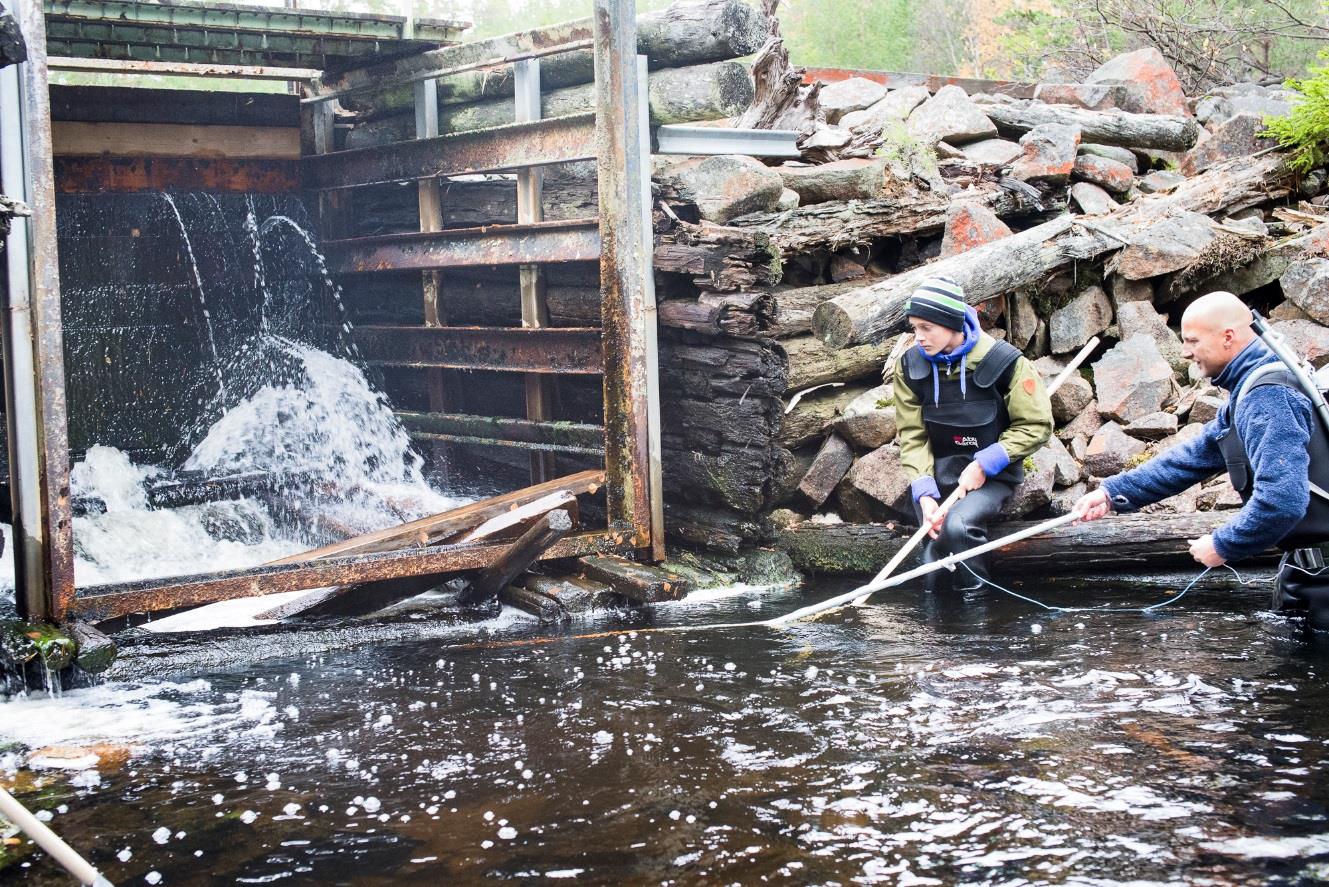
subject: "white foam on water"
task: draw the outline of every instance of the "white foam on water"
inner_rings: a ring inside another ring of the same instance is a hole
[[[208,681],[196,680],[185,683],[116,683],[69,691],[58,697],[32,695],[24,698],[14,698],[4,704],[5,717],[0,722],[0,739],[32,748],[53,745],[123,744],[138,747],[176,744],[224,732],[233,737],[250,733],[256,736],[278,724],[278,713],[268,694],[248,690],[224,701],[218,701]]]
[[[143,624],[141,628],[156,633],[191,632],[226,627],[249,627],[273,624],[280,620],[257,618],[259,614],[315,591],[315,589],[276,593],[255,597],[235,599],[195,608]]]

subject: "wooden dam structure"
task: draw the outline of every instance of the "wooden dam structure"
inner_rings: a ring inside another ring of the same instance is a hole
[[[173,0],[153,4],[126,0],[19,0],[3,4],[11,54],[0,76],[3,184],[9,221],[4,363],[17,607],[27,621],[96,622],[261,594],[477,571],[481,582],[504,583],[533,560],[605,555],[625,569],[662,560],[664,545],[650,171],[653,135],[648,119],[645,57],[640,55],[633,0],[594,0],[591,18],[539,30],[462,43],[459,23]],[[529,450],[530,486],[434,516],[251,569],[84,587],[75,587],[70,431],[55,220],[56,194],[192,189],[301,193],[309,204],[332,274],[366,278],[417,274],[422,323],[356,324],[355,342],[368,363],[413,375],[426,392],[428,408],[400,413],[416,440]],[[494,265],[519,271],[521,326],[450,325],[447,272]],[[368,147],[347,147],[338,130],[339,103],[395,88],[411,94],[415,137]],[[446,224],[445,177],[492,173],[516,173],[516,223],[464,227]],[[459,76],[510,76],[512,122],[455,132],[439,122],[438,91]],[[279,80],[298,84],[298,94],[255,94],[50,85],[51,71]],[[554,324],[546,296],[546,270],[553,265],[599,261],[599,326]],[[546,221],[541,212],[542,167],[576,161],[593,162],[599,198],[593,215]],[[541,65],[572,53],[593,59],[593,110],[541,118]],[[349,222],[360,190],[388,184],[417,191],[418,231],[363,236]],[[524,381],[525,415],[500,417],[458,407],[456,371],[500,372]],[[598,380],[602,422],[559,419],[555,379]],[[600,461],[597,467],[562,472],[557,454]],[[579,509],[577,498],[604,495]]]

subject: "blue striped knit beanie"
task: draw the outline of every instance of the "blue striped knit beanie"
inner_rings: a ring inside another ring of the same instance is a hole
[[[935,276],[926,279],[915,289],[905,305],[904,312],[906,316],[918,317],[956,331],[963,331],[966,311],[963,288],[951,278],[943,276]]]

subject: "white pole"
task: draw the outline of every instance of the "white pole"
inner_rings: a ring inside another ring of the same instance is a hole
[[[924,522],[897,552],[882,570],[874,578],[873,583],[879,582],[892,574],[897,567],[922,540],[927,532],[928,524]],[[1100,338],[1095,336],[1085,344],[1047,388],[1047,392],[1049,397],[1058,390],[1061,386],[1099,344]],[[939,505],[939,511],[944,515],[961,497],[961,491],[958,487]],[[851,602],[856,606],[861,606],[866,602],[869,595],[865,593]]]
[[[767,626],[778,627],[840,607],[861,597],[889,587],[893,587],[943,568],[947,568],[971,558],[1042,533],[1078,519],[1080,515],[1076,512],[1071,512],[1017,532],[922,566],[895,577],[878,579],[853,590],[821,602],[763,622]]]
[[[111,883],[48,827],[34,816],[5,789],[0,788],[0,814],[31,837],[47,854],[64,868],[82,884],[94,887],[112,887]]]

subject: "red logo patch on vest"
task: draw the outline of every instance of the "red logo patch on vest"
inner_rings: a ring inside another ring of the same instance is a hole
[[[1036,387],[1035,379],[1031,377],[1025,379],[1022,384],[1024,389],[1028,395],[1033,395]]]
[[[976,437],[964,435],[954,435],[953,442],[956,446],[963,447],[978,447],[978,441]]]

